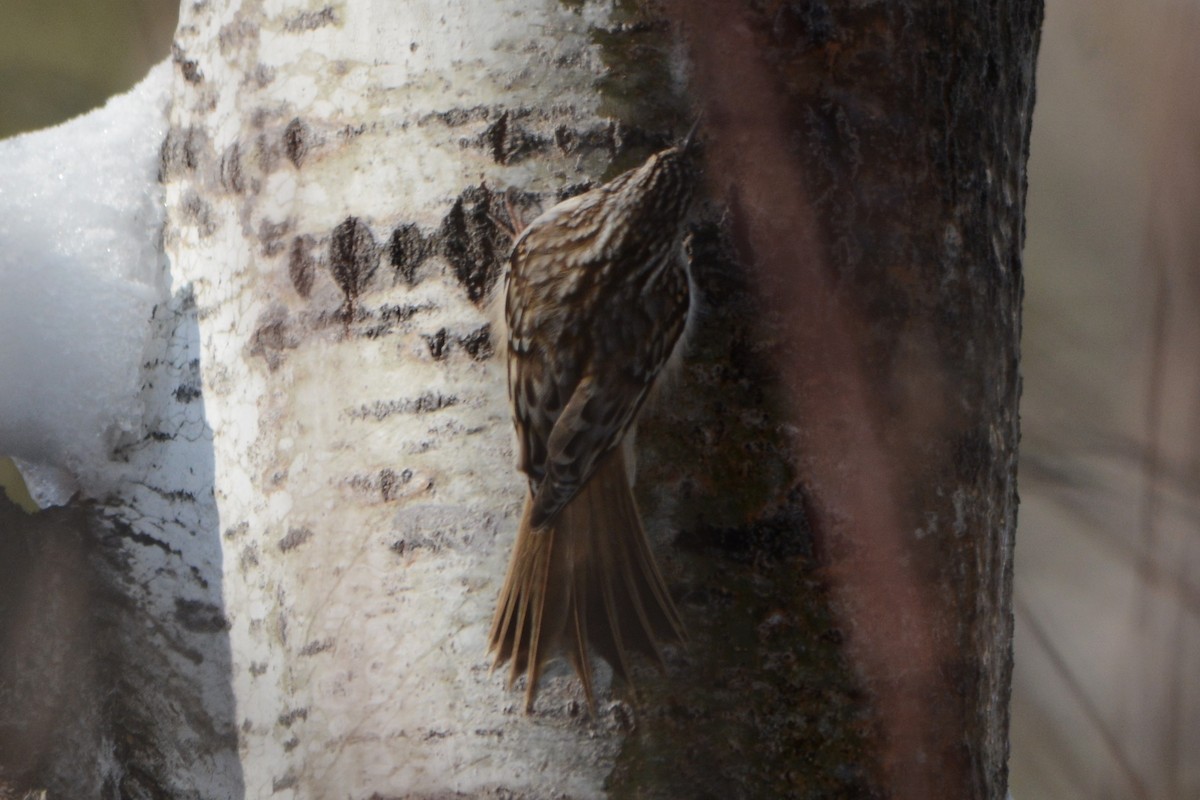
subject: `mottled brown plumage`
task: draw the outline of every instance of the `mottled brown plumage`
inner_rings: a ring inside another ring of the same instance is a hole
[[[531,709],[543,665],[556,655],[566,655],[580,676],[590,707],[595,708],[588,654],[595,651],[624,679],[629,679],[629,652],[638,650],[661,663],[661,644],[683,640],[682,625],[649,548],[631,491],[621,444],[683,332],[689,305],[688,277],[679,248],[695,178],[688,143],[656,154],[640,166],[595,189],[554,206],[534,221],[518,238],[510,260],[505,309],[508,332],[508,384],[518,445],[518,465],[528,478],[529,491],[505,585],[501,592],[489,642],[499,665],[511,660],[510,682],[527,674],[526,706]]]

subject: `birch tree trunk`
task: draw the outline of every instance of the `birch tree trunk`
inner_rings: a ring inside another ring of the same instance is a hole
[[[842,52],[892,57],[928,82],[912,103],[935,102],[940,78],[914,52],[940,54],[957,65],[978,42],[932,45],[939,18],[820,5],[739,12],[732,3],[670,7],[596,2],[413,0],[403,4],[185,3],[175,44],[173,100],[162,156],[170,300],[156,315],[162,352],[146,368],[149,432],[122,450],[131,479],[86,521],[102,653],[83,670],[104,697],[87,724],[97,757],[85,769],[62,756],[41,771],[46,783],[125,797],[798,797],[1003,796],[1016,431],[1016,351],[1024,162],[1037,23],[1031,10],[1017,35],[985,40],[1006,62],[981,74],[1007,76],[1002,141],[970,141],[947,164],[925,152],[904,151],[899,163],[957,181],[962,164],[980,181],[942,196],[908,230],[887,229],[888,170],[896,166],[882,140],[858,138],[886,105],[884,92],[862,101],[809,62],[801,79],[763,70],[785,50],[834,65]],[[508,250],[505,193],[524,217],[665,147],[694,120],[698,85],[711,133],[710,201],[698,209],[689,245],[698,309],[679,373],[639,427],[638,493],[649,533],[692,640],[670,654],[665,674],[637,671],[638,699],[601,679],[602,710],[593,720],[569,671],[549,672],[532,716],[487,666],[485,639],[525,488],[513,465],[504,373],[489,300]],[[885,555],[919,560],[910,574],[871,573],[903,593],[898,638],[875,616],[855,622],[854,553],[883,541]],[[919,241],[923,257],[880,282],[870,237],[882,231],[894,254]],[[903,412],[889,416],[862,399],[883,386]],[[884,300],[912,301],[915,341]],[[942,414],[958,377],[971,389],[956,414]],[[948,136],[953,125],[931,112],[917,132]],[[989,21],[978,8],[948,26],[959,34]],[[796,91],[773,117],[770,95],[780,84]],[[881,656],[870,640],[916,641]],[[918,412],[925,391],[938,393],[933,417]],[[960,319],[980,346],[959,348]],[[862,291],[852,305],[827,280]],[[771,198],[784,180],[796,190],[786,203]]]
[[[523,487],[512,466],[510,422],[487,309],[508,243],[497,192],[513,184],[550,203],[562,187],[594,179],[608,163],[614,132],[598,115],[593,84],[602,67],[588,41],[590,24],[604,24],[605,9],[572,10],[555,3],[417,3],[328,6],[201,5],[184,7],[178,35],[176,93],[164,163],[169,218],[165,240],[178,280],[193,285],[202,330],[200,360],[213,447],[215,490],[240,760],[247,797],[430,796],[447,792],[598,796],[620,741],[612,725],[583,723],[565,677],[562,692],[548,694],[540,723],[525,719],[485,661],[487,627]]]

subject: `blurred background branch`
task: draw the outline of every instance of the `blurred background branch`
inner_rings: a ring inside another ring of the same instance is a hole
[[[1200,62],[1195,45],[1200,25],[1196,3],[1163,0],[1138,5],[1070,0],[1047,7],[1030,167],[1021,485],[1022,501],[1017,550],[1017,656],[1013,704],[1012,782],[1014,797],[1183,799],[1200,796],[1200,604],[1200,491],[1200,316],[1196,312],[1200,281]]]

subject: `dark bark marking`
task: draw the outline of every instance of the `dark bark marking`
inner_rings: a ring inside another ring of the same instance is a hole
[[[337,24],[339,19],[333,6],[328,5],[315,12],[305,12],[288,19],[284,25],[284,30],[290,33],[297,33],[311,31],[323,27]]]
[[[403,479],[393,470],[388,468],[381,471],[379,477],[380,493],[384,501],[389,501],[393,498],[398,487]]]
[[[300,334],[294,329],[285,307],[278,305],[266,311],[261,315],[249,343],[249,355],[263,357],[266,361],[269,369],[274,370],[282,363],[284,351],[298,347],[301,340]]]
[[[199,385],[191,383],[183,383],[178,386],[172,394],[179,403],[190,403],[202,397],[202,390]]]
[[[505,140],[507,136],[509,114],[506,110],[497,120],[485,130],[483,137],[486,142],[490,144],[492,157],[495,162],[502,165],[506,163]]]
[[[194,173],[201,165],[207,153],[209,146],[207,134],[201,127],[189,126],[185,128],[173,127],[169,129],[160,150],[160,172],[164,179],[186,173]]]
[[[377,401],[370,405],[364,404],[345,413],[351,419],[365,420],[369,418],[379,422],[394,414],[425,414],[456,406],[460,400],[454,395],[444,395],[433,392],[427,392],[416,398],[409,398],[386,401]]]
[[[179,68],[183,76],[189,83],[198,84],[203,80],[203,73],[200,68],[197,61],[193,59],[187,59],[184,50],[177,44],[172,45],[172,60]]]
[[[300,656],[305,657],[315,655],[332,649],[334,645],[334,640],[329,638],[311,641],[304,645],[299,652]]]
[[[340,223],[332,232],[329,249],[329,270],[345,297],[343,309],[344,324],[348,327],[353,318],[357,299],[374,275],[380,261],[380,250],[368,226],[361,219],[352,216]]]
[[[182,221],[195,227],[201,238],[207,238],[213,235],[218,228],[211,206],[195,190],[190,188],[185,190],[181,203],[181,215]]]
[[[489,107],[481,105],[467,109],[461,108],[455,108],[444,111],[430,113],[418,120],[418,125],[424,125],[435,120],[451,128],[460,126],[472,121],[489,119],[492,111]]]
[[[356,491],[372,494],[377,494],[383,502],[389,502],[403,495],[410,495],[422,490],[428,490],[434,483],[430,480],[426,480],[419,486],[414,489],[411,485],[416,474],[413,470],[406,468],[398,473],[390,468],[385,468],[377,473],[351,476],[345,483]]]
[[[504,110],[494,123],[489,125],[481,135],[479,141],[497,164],[504,165],[515,163],[536,153],[544,152],[557,145],[555,139],[538,133],[516,121],[522,117],[528,117],[531,113],[529,109],[519,109],[515,111]]]
[[[214,604],[202,601],[176,598],[174,615],[177,621],[187,630],[200,633],[215,633],[228,630],[229,624],[221,608]]]
[[[308,299],[311,294],[315,275],[316,259],[312,256],[311,251],[315,244],[313,237],[306,235],[294,237],[289,253],[288,264],[288,274],[293,287],[302,298]]]
[[[218,44],[220,53],[224,56],[228,56],[246,47],[248,40],[256,42],[259,37],[259,26],[246,17],[241,17],[235,21],[222,26],[218,33]]]
[[[301,546],[314,536],[313,531],[306,527],[294,527],[289,529],[286,535],[279,540],[279,549],[283,552],[288,552]]]
[[[297,116],[291,120],[285,129],[283,138],[285,151],[288,157],[296,168],[300,168],[309,150],[311,140],[312,130]]]
[[[450,263],[456,277],[466,289],[470,299],[478,305],[483,302],[501,274],[511,241],[509,234],[494,222],[491,216],[493,193],[484,186],[467,188],[455,201],[443,222],[438,234],[441,244],[442,253]]]
[[[283,240],[290,231],[293,223],[289,220],[274,222],[264,219],[260,224],[257,237],[262,247],[263,256],[272,257],[282,252],[285,246]]]
[[[285,789],[291,789],[297,787],[301,779],[292,772],[288,772],[288,774],[281,777],[271,778],[271,793],[281,792]]]
[[[220,169],[220,178],[222,186],[227,190],[236,194],[241,194],[245,189],[245,179],[243,171],[240,145],[236,141],[227,148],[221,158]]]
[[[491,338],[490,324],[486,324],[468,334],[458,337],[457,341],[475,361],[485,361],[495,353]]]
[[[410,287],[417,283],[416,275],[418,267],[432,254],[432,244],[428,238],[424,236],[417,225],[413,223],[407,223],[394,228],[388,246],[390,262],[399,277],[403,279]]]
[[[301,708],[292,709],[279,715],[277,719],[277,724],[284,727],[290,727],[297,721],[306,721],[308,716],[308,707],[299,707]]]
[[[448,352],[447,343],[447,332],[445,328],[441,328],[435,333],[431,335],[427,335],[423,334],[422,337],[426,342],[432,357],[436,360],[441,360],[445,358]]]
[[[245,534],[249,531],[249,523],[244,521],[226,528],[222,534],[222,537],[227,540],[233,540]]]

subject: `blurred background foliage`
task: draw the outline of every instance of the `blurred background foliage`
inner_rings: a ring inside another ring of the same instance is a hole
[[[129,89],[155,64],[168,54],[179,7],[178,0],[1,0],[0,13],[0,137],[52,125],[102,104],[108,96]]]
[[[1016,800],[1138,798],[1177,800],[1200,798],[1200,352],[1200,71],[1200,16],[1196,0],[1053,0],[1046,9],[1030,165],[1023,370],[1021,496],[1016,566],[1017,663],[1014,683],[1012,787]],[[0,34],[0,137],[53,124],[92,108],[136,83],[151,65],[168,55],[177,12],[176,0],[3,0]]]
[[[1012,789],[1016,800],[1042,798],[1194,800],[1200,797],[1200,312],[1200,18],[1197,0],[1055,0],[1046,4],[1031,149],[1022,369],[1024,378],[1019,519],[1015,573],[1017,622],[1012,735]]]

